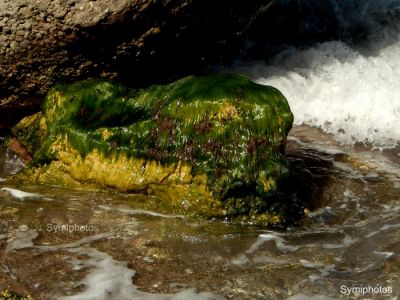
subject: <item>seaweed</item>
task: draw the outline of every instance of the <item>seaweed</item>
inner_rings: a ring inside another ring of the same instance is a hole
[[[286,137],[293,123],[293,116],[285,97],[275,88],[257,84],[242,76],[229,74],[217,74],[200,77],[190,76],[170,84],[162,86],[155,85],[143,90],[133,90],[102,80],[92,80],[57,86],[51,89],[42,106],[40,133],[40,147],[34,146],[33,167],[40,167],[49,162],[70,160],[62,166],[74,179],[96,181],[102,184],[126,190],[131,190],[147,184],[171,184],[196,186],[191,182],[199,182],[206,187],[197,197],[214,199],[225,215],[235,215],[260,213],[274,206],[267,201],[276,190],[277,180],[287,172],[287,164],[284,154]],[[109,178],[100,171],[94,172],[86,161],[96,161],[110,168],[117,167],[126,168],[125,176],[119,171],[109,172]],[[80,163],[71,161],[76,154]],[[182,167],[186,170],[182,176]]]

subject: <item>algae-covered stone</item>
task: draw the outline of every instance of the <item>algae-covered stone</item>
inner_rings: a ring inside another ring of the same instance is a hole
[[[0,291],[0,300],[34,300],[34,298],[33,297],[29,295],[25,296],[18,294],[8,289],[4,289]]]
[[[281,216],[273,214],[270,210],[274,205],[269,199],[276,189],[277,180],[287,172],[284,151],[286,137],[292,125],[293,117],[287,102],[282,94],[274,88],[256,84],[241,76],[226,74],[198,77],[191,76],[165,86],[153,86],[147,89],[133,91],[106,81],[96,80],[56,86],[47,94],[41,114],[21,122],[14,130],[15,135],[23,138],[20,142],[35,150],[32,166],[24,175],[39,182],[77,186],[92,184],[110,187],[129,192],[153,192],[165,206],[176,212],[209,217],[234,217],[259,219],[268,222],[281,222]],[[23,129],[27,123],[29,129],[35,128],[37,135]]]

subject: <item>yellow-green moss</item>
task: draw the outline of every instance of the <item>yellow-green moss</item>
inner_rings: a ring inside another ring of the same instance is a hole
[[[34,300],[33,296],[27,295],[26,296],[18,294],[8,289],[4,289],[0,291],[0,300]]]
[[[160,190],[160,201],[167,201],[174,210],[207,217],[225,217],[254,219],[258,216],[267,222],[279,222],[283,220],[271,209],[277,204],[270,202],[277,186],[277,180],[286,173],[286,161],[283,153],[287,134],[292,125],[293,117],[285,97],[277,89],[256,84],[241,76],[224,74],[199,77],[191,76],[165,86],[153,86],[147,89],[134,91],[102,80],[96,80],[57,86],[51,90],[44,101],[42,113],[37,117],[23,120],[15,129],[16,135],[33,144],[34,160],[28,177],[44,183],[55,181],[55,176],[62,178],[58,183],[69,185],[93,184],[116,188],[120,190],[140,192],[151,185],[156,186],[155,190]],[[24,132],[23,127],[35,128],[36,134]],[[182,207],[182,200],[189,204]]]

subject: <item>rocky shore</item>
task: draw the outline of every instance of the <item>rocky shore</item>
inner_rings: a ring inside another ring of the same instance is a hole
[[[250,2],[221,0],[217,1],[205,0],[113,0],[64,0],[5,0],[0,2],[0,128],[13,125],[23,117],[37,111],[50,87],[57,83],[65,83],[83,79],[100,78],[111,79],[130,87],[146,87],[152,84],[164,84],[186,76],[213,73],[230,64],[236,59],[263,59],[292,44],[300,44],[311,39],[324,39],[337,31],[333,9],[323,10],[325,6],[295,1],[254,0]],[[310,31],[308,24],[320,24],[321,31]]]

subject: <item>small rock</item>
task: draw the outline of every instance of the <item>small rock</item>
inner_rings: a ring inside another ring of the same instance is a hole
[[[29,44],[30,44],[28,40],[24,40],[20,43],[20,47],[24,49],[28,48]]]
[[[41,2],[38,7],[38,9],[42,12],[46,12],[48,7],[47,3],[45,2]]]
[[[19,31],[16,31],[16,35],[19,36],[24,36],[25,35],[25,31],[21,30],[17,30]]]
[[[49,23],[45,23],[43,26],[44,30],[48,31],[51,27],[51,24]]]
[[[12,41],[10,44],[10,48],[13,50],[17,49],[19,47],[19,43],[15,41]]]
[[[29,9],[27,8],[29,7],[24,6],[26,7],[21,7],[18,12],[20,14],[24,16],[25,18],[26,16],[26,15]]]
[[[63,19],[67,13],[67,11],[65,10],[59,10],[61,11],[57,11],[54,15],[55,18],[59,19]]]
[[[32,23],[28,21],[27,20],[24,24],[25,31],[26,30],[31,30],[32,26]]]

